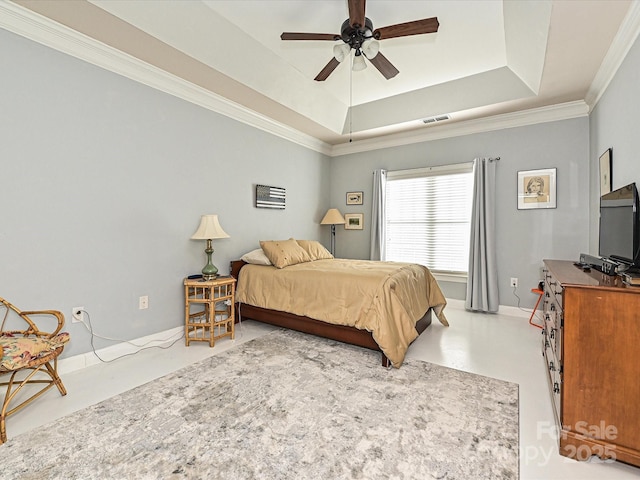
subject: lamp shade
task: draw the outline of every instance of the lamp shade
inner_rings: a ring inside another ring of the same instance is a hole
[[[221,227],[218,219],[218,215],[202,215],[201,218],[200,224],[196,232],[192,235],[191,239],[202,240],[225,238],[229,238],[229,236]]]
[[[344,224],[346,223],[344,218],[337,208],[330,208],[327,212],[320,223],[323,225],[327,225]]]
[[[356,51],[356,53],[354,57],[352,69],[354,71],[360,71],[366,69],[367,67],[366,63],[363,56],[360,51]]]
[[[379,42],[372,39],[368,39],[363,43],[362,47],[362,51],[365,56],[369,59],[373,59],[379,52]]]
[[[340,40],[338,44],[333,47],[333,51],[335,59],[339,62],[341,62],[349,55],[351,48],[349,45]]]

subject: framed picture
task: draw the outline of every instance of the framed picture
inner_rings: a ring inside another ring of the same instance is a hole
[[[608,148],[599,158],[600,186],[600,194],[601,196],[611,192],[612,188],[612,148]]]
[[[519,171],[517,179],[518,205],[518,209],[527,209],[556,208],[556,168],[534,170]]]
[[[346,195],[346,204],[349,205],[362,205],[363,203],[363,192],[361,191],[359,192],[347,192]]]
[[[345,230],[362,230],[364,225],[364,214],[360,213],[355,214],[344,214],[345,222]]]
[[[255,196],[256,204],[256,208],[285,209],[286,199],[286,189],[281,187],[268,186],[262,185],[256,185],[256,192]]]

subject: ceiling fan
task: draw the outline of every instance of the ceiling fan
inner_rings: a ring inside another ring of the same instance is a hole
[[[367,67],[363,55],[375,66],[387,80],[396,76],[399,72],[391,62],[379,52],[378,40],[438,32],[439,23],[436,17],[413,21],[380,28],[374,30],[371,20],[365,16],[365,8],[366,0],[348,0],[349,18],[343,22],[340,34],[303,33],[285,32],[281,34],[281,40],[306,40],[341,41],[344,42],[333,47],[334,56],[329,62],[318,74],[314,80],[323,82],[349,54],[351,49],[355,50],[353,70],[361,70]]]

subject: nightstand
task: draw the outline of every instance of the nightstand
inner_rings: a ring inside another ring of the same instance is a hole
[[[185,303],[185,342],[187,347],[193,341],[201,341],[208,342],[210,347],[215,346],[215,340],[228,336],[234,339],[235,332],[234,328],[235,320],[235,289],[236,279],[230,276],[220,276],[213,280],[207,281],[195,279],[184,279]]]

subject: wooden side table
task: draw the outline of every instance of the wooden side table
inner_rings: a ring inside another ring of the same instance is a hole
[[[184,279],[185,299],[185,342],[187,347],[193,341],[207,341],[212,348],[215,344],[215,340],[228,336],[235,339],[235,289],[236,279],[229,276],[220,276],[213,280],[207,281],[196,279]]]

